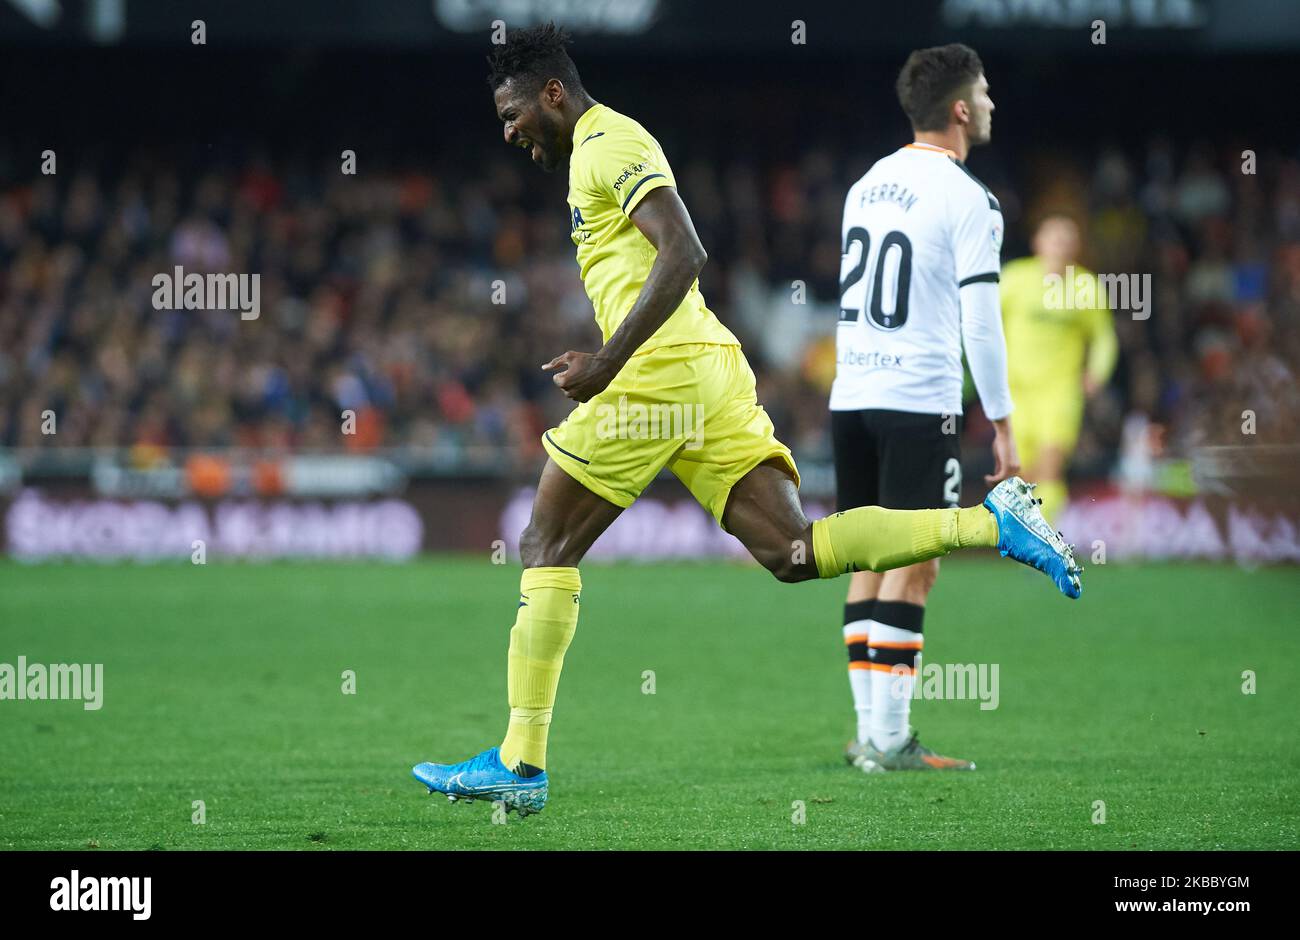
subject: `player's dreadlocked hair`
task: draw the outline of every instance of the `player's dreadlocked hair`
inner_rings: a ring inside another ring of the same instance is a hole
[[[505,43],[497,46],[488,58],[490,69],[488,84],[494,91],[508,80],[515,80],[527,94],[535,94],[552,78],[559,79],[571,92],[583,88],[576,67],[565,48],[570,41],[570,34],[552,22],[541,25],[514,30],[508,33]]]
[[[899,101],[915,131],[944,131],[948,125],[950,105],[968,91],[983,70],[982,63],[977,53],[965,44],[952,44],[912,51],[897,78],[896,89]]]

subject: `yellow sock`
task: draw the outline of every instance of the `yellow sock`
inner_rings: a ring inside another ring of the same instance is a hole
[[[581,583],[578,569],[571,567],[541,567],[524,569],[521,581],[521,602],[511,636],[508,659],[508,697],[511,710],[508,730],[500,749],[502,763],[512,769],[522,762],[541,768],[545,767],[548,732],[565,653],[576,629]]]
[[[1041,511],[1046,520],[1055,526],[1055,520],[1068,501],[1068,491],[1064,481],[1047,481],[1038,483],[1032,495],[1042,500]]]
[[[853,571],[882,571],[904,566],[944,555],[956,548],[996,547],[998,531],[994,516],[983,506],[962,509],[890,510],[868,505],[841,512],[813,523],[813,554],[821,578],[831,578]]]

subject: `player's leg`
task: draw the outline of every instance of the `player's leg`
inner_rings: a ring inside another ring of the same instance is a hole
[[[922,654],[927,601],[940,571],[937,558],[884,572],[881,581],[870,627],[869,655],[872,698],[869,747],[857,765],[867,771],[902,769],[974,769],[972,762],[942,757],[921,746],[909,726],[910,708]],[[888,508],[918,510],[957,506],[961,490],[960,419],[952,415],[875,411],[864,413],[868,426],[879,440],[879,501]]]
[[[581,587],[578,565],[591,546],[623,510],[580,483],[549,459],[541,476],[529,524],[520,536],[520,552],[523,565],[517,618],[510,635],[507,688],[511,711],[507,733],[500,749],[502,764],[524,776],[533,776],[545,767],[547,737],[564,657],[577,625]]]
[[[845,760],[852,765],[862,756],[864,747],[870,740],[872,701],[871,668],[869,648],[871,624],[874,614],[879,586],[884,575],[871,572],[858,572],[851,575],[843,612],[843,635],[848,657],[848,675],[856,721],[855,737],[846,745]]]
[[[1055,517],[1047,512],[1051,494],[1051,481],[1044,481],[1043,474],[1045,469],[1043,457],[1044,432],[1050,419],[1044,402],[1034,389],[1014,385],[1011,390],[1013,399],[1017,404],[1015,416],[1015,437],[1024,478],[1037,484],[1037,496],[1043,500],[1044,516],[1049,520]]]
[[[873,600],[873,616],[869,626],[871,640],[869,668],[860,673],[868,677],[867,692],[869,698],[868,721],[860,741],[852,742],[846,756],[851,764],[868,773],[901,770],[975,770],[975,763],[968,760],[943,756],[920,744],[917,734],[910,729],[910,707],[920,666],[926,585],[932,586],[939,560],[934,560],[872,576],[882,580],[881,591],[903,595],[911,600]]]
[[[927,599],[938,575],[939,559],[933,559],[882,573],[873,612],[868,648],[871,695],[871,718],[867,741],[879,752],[890,752],[905,743],[909,735],[910,704],[923,647],[923,623]]]
[[[707,347],[693,352],[691,394],[696,394],[708,422],[701,443],[675,453],[667,465],[728,532],[736,536],[759,562],[781,581],[794,582],[858,571],[883,571],[935,557],[959,547],[997,545],[998,525],[989,509],[893,511],[874,506],[857,507],[813,523],[806,518],[798,494],[798,472],[789,449],[776,439],[772,422],[756,400],[754,376],[739,347]]]
[[[870,739],[872,700],[872,679],[869,652],[870,628],[882,575],[874,572],[856,572],[850,577],[843,613],[843,635],[848,659],[847,670],[856,721],[856,734],[846,745],[844,753],[847,762],[854,765],[863,755]],[[836,484],[836,505],[839,510],[879,503],[879,455],[876,438],[869,427],[865,413],[859,410],[838,410],[829,414]]]
[[[731,488],[721,520],[723,527],[740,540],[759,562],[782,582],[796,582],[866,570],[880,572],[935,558],[961,548],[997,546],[999,529],[993,513],[985,506],[958,509],[890,510],[875,506],[858,507],[812,522],[805,517],[795,482],[782,459],[772,459],[755,466]]]
[[[560,426],[547,431],[542,442],[549,458],[541,476],[529,524],[521,535],[520,550],[524,566],[515,623],[511,631],[508,659],[509,724],[503,743],[459,764],[419,764],[412,773],[431,790],[447,793],[452,799],[475,798],[499,800],[523,813],[540,811],[547,799],[546,746],[561,669],[578,620],[581,585],[577,566],[593,543],[654,477],[681,444],[675,440],[630,438],[607,419],[625,399],[631,407],[654,403],[669,389],[682,384],[677,362],[646,356],[619,374],[601,394],[578,406]]]
[[[1041,512],[1050,523],[1055,524],[1068,499],[1066,472],[1069,460],[1077,441],[1083,414],[1083,397],[1070,386],[1050,384],[1028,389],[1011,390],[1018,405],[1015,421],[1017,443],[1025,478],[1036,483],[1035,495],[1041,500]]]
[[[855,558],[851,565],[880,565],[886,577],[907,565],[929,572],[909,576],[900,596],[917,599],[924,595],[919,585],[910,582],[912,577],[920,577],[927,595],[936,570],[921,564],[959,547],[997,544],[998,521],[985,506],[970,509],[884,510],[877,507],[860,507],[828,518],[832,520],[855,517],[846,537],[830,550],[841,558]],[[826,520],[808,521],[798,500],[797,487],[783,464],[768,461],[752,469],[733,488],[723,513],[722,525],[745,544],[753,556],[779,579],[788,582],[836,576],[845,570],[837,566],[824,570],[818,556],[828,540],[840,539],[841,532],[819,533]],[[920,634],[921,619],[907,620],[900,608],[884,608],[878,595],[869,627],[870,645],[913,643],[902,655],[912,659],[912,676],[871,669],[871,728],[899,723],[901,707],[911,701],[910,685],[915,679],[916,640],[905,634]],[[909,769],[975,769],[970,761],[944,757],[922,746],[914,733],[900,744],[885,752],[868,745],[854,763],[866,772]],[[978,528],[990,525],[991,535]],[[882,615],[894,623],[880,623]]]
[[[552,457],[542,471],[529,524],[520,536],[520,551],[524,567],[515,622],[510,633],[507,680],[510,715],[504,742],[458,764],[420,763],[412,774],[431,791],[446,792],[452,801],[498,800],[523,815],[542,810],[548,797],[548,782],[545,772],[548,733],[565,653],[577,627],[581,584],[577,566],[589,548],[622,511],[622,507],[597,494],[560,468]]]
[[[1068,498],[1068,492],[1065,481],[1065,472],[1067,453],[1061,445],[1054,443],[1047,443],[1036,450],[1033,466],[1026,465],[1025,477],[1037,483],[1036,494],[1042,501],[1041,510],[1046,519],[1053,522],[1057,519]]]
[[[791,582],[834,577],[857,570],[884,571],[946,555],[954,550],[978,547],[996,547],[1001,554],[1049,574],[1060,591],[1075,599],[1081,594],[1080,568],[1075,561],[1073,551],[1042,518],[1030,486],[1016,476],[999,483],[979,507],[925,510],[890,510],[874,506],[860,507],[811,522],[805,517],[787,460],[783,457],[763,462],[744,475],[729,491],[719,520],[778,581]]]
[[[921,659],[926,601],[938,575],[939,559],[884,572],[871,628],[871,658],[872,716],[869,740],[855,765],[867,773],[902,770],[975,770],[975,763],[968,760],[943,756],[922,745],[909,723],[910,707]]]
[[[1078,569],[1071,550],[1042,519],[1028,485],[1016,477],[999,484],[979,507],[890,511],[877,506],[860,506],[810,523],[798,497],[798,472],[789,449],[777,440],[770,420],[756,400],[754,376],[738,347],[712,347],[693,353],[693,384],[709,423],[701,446],[681,449],[667,464],[701,504],[779,580],[794,582],[866,570],[879,572],[935,558],[960,548],[995,547],[1003,554],[1048,573],[1064,594],[1079,597]]]

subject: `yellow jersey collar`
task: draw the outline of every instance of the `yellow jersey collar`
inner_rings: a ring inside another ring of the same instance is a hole
[[[595,103],[581,115],[575,124],[573,138],[573,145],[575,150],[581,145],[599,115],[607,109],[603,104]]]

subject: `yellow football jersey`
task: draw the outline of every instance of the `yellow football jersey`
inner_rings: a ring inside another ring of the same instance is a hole
[[[580,276],[595,311],[596,320],[606,342],[633,307],[656,258],[656,249],[631,222],[629,215],[650,192],[662,186],[675,186],[674,175],[657,141],[635,120],[597,103],[581,116],[575,126],[570,164],[568,201],[571,219],[571,236],[576,247]],[[660,347],[692,343],[739,345],[738,341],[707,307],[695,281],[671,317],[638,349],[638,354]]]
[[[1002,267],[1000,285],[1003,321],[1007,352],[1009,381],[1018,406],[1025,391],[1046,386],[1080,394],[1085,365],[1094,380],[1101,384],[1109,378],[1117,357],[1117,343],[1110,311],[1106,308],[1104,294],[1088,309],[1054,309],[1046,303],[1045,267],[1037,257],[1026,257],[1009,262]],[[1074,277],[1093,277],[1092,272],[1075,264]]]

